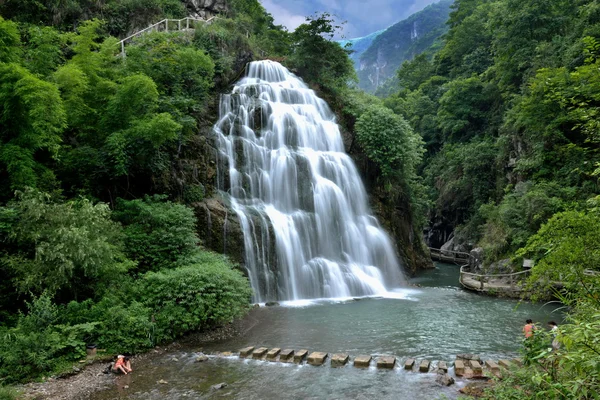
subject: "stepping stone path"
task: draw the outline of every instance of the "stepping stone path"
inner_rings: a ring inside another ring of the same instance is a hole
[[[344,366],[348,363],[349,359],[349,355],[347,354],[333,354],[331,358],[331,366],[334,367],[340,367]]]
[[[308,350],[303,349],[298,351],[297,351],[294,356],[294,363],[299,364],[306,358],[308,354]]]
[[[242,349],[240,349],[240,355],[238,355],[242,358],[246,358],[250,356],[254,350],[256,348],[252,347],[246,347]]]
[[[440,371],[444,371],[442,372],[446,373],[448,372],[448,368],[446,362],[442,361],[440,361],[437,365],[437,369]]]
[[[329,354],[325,352],[310,352],[304,348],[300,350],[275,348],[270,349],[263,347],[248,346],[239,350],[239,357],[243,359],[251,358],[257,360],[264,360],[272,362],[278,361],[284,363],[291,363],[302,364],[305,360],[308,365],[321,366],[327,363],[329,357],[331,367],[345,367],[350,361],[350,354],[343,353]],[[502,359],[497,362],[493,360],[482,362],[479,356],[471,354],[462,354],[457,356],[454,362],[454,376],[468,379],[481,378],[492,375],[501,378],[503,374],[502,369],[508,370],[515,365],[522,365],[522,360],[517,358],[512,360]],[[427,373],[432,370],[446,379],[448,385],[455,381],[448,375],[449,368],[446,361],[432,361],[422,358],[419,363],[413,358],[409,358],[403,361],[393,356],[379,356],[376,360],[376,367],[380,369],[395,369],[397,362],[400,368],[409,371],[417,370],[422,373]],[[370,355],[359,355],[354,358],[353,365],[359,368],[369,368],[374,357]],[[230,352],[215,353],[222,357],[234,355]]]
[[[275,348],[273,349],[272,349],[268,352],[266,357],[268,361],[276,361],[277,356],[278,356],[281,351],[281,349],[279,348]]]
[[[308,364],[312,365],[317,366],[323,365],[328,355],[328,353],[320,352],[312,352],[308,357]]]
[[[282,350],[280,353],[279,361],[288,363],[293,362],[294,358],[294,350],[292,349],[284,349],[286,350]]]
[[[382,356],[377,359],[377,368],[392,369],[394,368],[396,362],[396,358],[391,356]]]
[[[262,347],[253,351],[252,356],[253,359],[262,359],[266,354],[268,350],[267,348],[263,347]]]
[[[369,367],[370,363],[372,359],[372,356],[368,355],[359,355],[361,356],[357,356],[354,360],[354,366],[357,367],[363,367],[361,368]]]

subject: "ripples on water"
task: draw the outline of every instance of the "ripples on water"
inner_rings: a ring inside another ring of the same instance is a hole
[[[255,325],[246,335],[204,347],[204,352],[235,351],[248,345],[299,349],[304,348],[314,351],[343,352],[355,356],[363,354],[397,356],[400,363],[409,357],[453,361],[456,353],[475,352],[486,358],[513,357],[519,349],[522,325],[527,317],[544,323],[550,319],[560,319],[553,307],[488,297],[461,290],[458,286],[458,267],[439,263],[437,269],[425,272],[412,281],[421,287],[392,292],[393,298],[374,298],[291,302],[282,307],[263,307],[250,313]],[[204,363],[194,363],[196,347],[178,353],[159,356],[137,367],[133,376],[121,377],[113,390],[95,394],[92,398],[98,400],[111,399],[119,395],[134,399],[184,399],[188,398],[263,399],[436,399],[443,395],[449,398],[456,398],[458,389],[464,382],[445,389],[435,383],[433,374],[408,373],[398,367],[392,371],[371,368],[364,370],[348,366],[340,368],[304,366],[240,359],[236,357],[223,358],[215,357]],[[213,391],[210,386],[222,382],[229,383],[225,389]],[[159,379],[165,379],[169,384],[156,384]],[[129,389],[118,389],[127,384]]]

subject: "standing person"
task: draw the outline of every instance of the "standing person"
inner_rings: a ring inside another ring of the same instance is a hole
[[[531,319],[527,319],[526,321],[526,325],[523,328],[523,332],[526,339],[531,338],[533,335],[535,329],[535,325],[534,325],[532,320]]]
[[[548,324],[551,333],[553,338],[552,343],[552,349],[555,351],[559,349],[560,348],[560,344],[557,339],[558,334],[559,332],[557,323],[554,321],[549,321]]]

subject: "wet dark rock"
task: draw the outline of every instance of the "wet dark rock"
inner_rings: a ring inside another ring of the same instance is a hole
[[[204,362],[208,360],[209,359],[206,355],[202,354],[201,354],[197,356],[195,360],[197,362]]]
[[[219,390],[224,388],[227,387],[227,383],[223,383],[225,382],[217,384],[216,385],[212,385],[211,388],[213,390]]]
[[[451,376],[444,372],[440,370],[441,373],[438,373],[436,380],[437,383],[443,386],[449,386],[455,383],[454,379]]]
[[[267,302],[266,301],[265,306],[269,307],[274,306],[280,306],[280,303],[273,301],[269,302]]]
[[[457,354],[456,359],[459,359],[469,361],[474,361],[481,362],[481,357],[478,355],[473,354],[469,353],[465,353],[461,354]]]

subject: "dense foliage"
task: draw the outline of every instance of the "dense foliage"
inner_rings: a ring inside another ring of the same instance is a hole
[[[600,221],[598,217],[598,202],[600,165],[598,97],[600,81],[599,41],[600,35],[599,3],[595,0],[564,1],[455,0],[448,24],[449,30],[437,52],[432,56],[425,54],[403,64],[397,74],[398,90],[384,100],[385,105],[404,118],[423,139],[427,150],[421,170],[429,191],[431,226],[442,230],[441,238],[454,231],[454,245],[464,248],[483,247],[486,264],[502,258],[510,258],[514,266],[521,266],[523,258],[534,259],[534,266],[527,288],[534,298],[556,297],[568,307],[569,313],[557,336],[562,348],[553,352],[550,343],[553,338],[539,330],[524,347],[526,365],[495,385],[484,397],[491,399],[590,399],[598,397],[600,338],[599,323]]]
[[[439,51],[432,57],[423,55],[403,64],[396,77],[401,89],[385,100],[385,104],[406,119],[426,143],[427,153],[422,169],[430,194],[432,223],[448,231],[455,230],[457,242],[470,246],[483,245],[490,260],[509,256],[521,247],[556,213],[568,211],[585,211],[585,202],[598,193],[598,142],[597,87],[600,77],[597,60],[599,31],[596,0],[582,0],[575,3],[558,0],[520,3],[510,0],[459,0],[454,3],[448,24],[450,28]]]
[[[290,54],[290,34],[273,23],[258,1],[232,1],[228,10],[211,24],[196,25],[193,32],[152,32],[129,43],[124,59],[117,38],[166,17],[187,17],[186,3],[176,0],[89,2],[5,1],[0,6],[0,45],[0,275],[0,385],[66,371],[85,354],[85,345],[93,342],[110,354],[141,351],[190,332],[213,328],[244,314],[252,295],[248,281],[228,259],[199,248],[196,217],[190,205],[203,199],[210,187],[210,176],[197,176],[204,144],[197,132],[214,122],[214,102],[221,90],[240,74],[246,63],[256,56]],[[14,392],[0,388],[3,397],[13,397]]]

